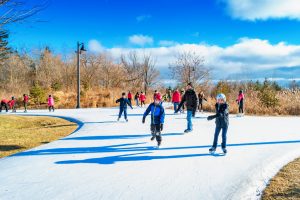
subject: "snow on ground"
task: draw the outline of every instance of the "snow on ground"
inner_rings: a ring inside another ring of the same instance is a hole
[[[215,124],[206,120],[207,114],[198,114],[193,120],[195,130],[191,133],[183,135],[183,131],[186,127],[186,115],[173,115],[171,110],[167,110],[166,119],[163,134],[163,143],[160,149],[155,148],[156,142],[150,142],[149,116],[145,124],[141,123],[144,108],[129,110],[129,122],[116,122],[118,108],[102,109],[58,110],[53,115],[75,118],[81,122],[80,129],[68,137],[4,159],[0,159],[0,199],[8,200],[19,199],[25,200],[56,199],[132,199],[190,199],[214,199],[218,200],[227,199],[257,199],[266,182],[285,164],[300,155],[300,117],[250,117],[238,118],[231,115],[228,136],[228,152],[227,156],[222,156],[220,147],[215,156],[208,154],[208,150],[212,143]],[[49,115],[48,111],[31,111],[27,114],[44,115]]]

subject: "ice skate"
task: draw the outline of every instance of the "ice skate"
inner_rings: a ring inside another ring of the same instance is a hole
[[[209,149],[209,153],[212,154],[214,154],[216,150],[216,148],[212,147]]]
[[[222,148],[223,153],[226,155],[227,153],[227,149],[226,148]]]

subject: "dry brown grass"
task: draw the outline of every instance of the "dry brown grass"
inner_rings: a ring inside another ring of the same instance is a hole
[[[298,158],[281,169],[277,175],[271,180],[269,185],[265,190],[262,197],[262,200],[299,200],[300,198],[300,158]]]
[[[274,116],[281,115],[300,115],[300,92],[295,92],[287,91],[277,92],[276,96],[279,100],[279,106],[278,106],[274,108],[268,108],[262,105],[258,97],[258,92],[254,91],[248,91],[245,95],[245,112],[246,114],[255,115],[270,115]],[[237,96],[236,93],[231,93],[227,95],[227,100],[229,104],[230,108],[230,113],[234,114],[238,113],[238,106],[235,100],[236,100]],[[215,99],[210,97],[208,97],[208,102],[204,102],[204,110],[214,112]]]
[[[7,156],[47,143],[58,139],[66,136],[72,133],[77,128],[77,124],[58,118],[42,117],[16,116],[8,115],[0,116],[0,158]]]

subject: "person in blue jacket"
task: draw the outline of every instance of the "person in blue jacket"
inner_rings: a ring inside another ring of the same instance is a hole
[[[161,95],[156,95],[156,96],[153,103],[150,104],[144,113],[142,122],[145,123],[145,120],[148,114],[151,112],[151,123],[150,127],[152,136],[151,138],[152,142],[156,137],[156,139],[158,146],[158,148],[161,144],[162,139],[161,134],[161,132],[163,129],[164,120],[165,116],[165,112],[163,107],[161,104]]]
[[[120,103],[120,107],[119,112],[118,121],[119,121],[121,117],[123,112],[124,112],[124,116],[126,121],[128,122],[127,113],[127,106],[128,104],[131,108],[132,109],[133,109],[132,106],[129,101],[126,97],[126,95],[123,91],[122,96],[120,99],[116,100],[116,103]]]

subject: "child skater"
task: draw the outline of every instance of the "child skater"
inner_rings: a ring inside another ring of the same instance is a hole
[[[158,148],[161,144],[162,139],[161,134],[162,129],[163,131],[163,126],[164,122],[165,114],[163,106],[161,104],[161,99],[162,101],[161,95],[156,95],[154,102],[149,105],[144,114],[143,117],[142,123],[145,123],[145,120],[148,114],[151,112],[151,123],[150,127],[152,136],[151,139],[152,142],[156,137]]]
[[[124,116],[127,123],[128,122],[127,115],[127,106],[128,104],[131,108],[132,109],[133,109],[132,106],[129,101],[126,97],[126,95],[123,91],[122,96],[120,99],[116,100],[116,103],[120,103],[120,108],[119,112],[118,121],[119,121],[121,117],[123,112],[124,112]]]
[[[216,150],[218,141],[218,137],[221,130],[222,130],[222,142],[221,146],[224,154],[226,154],[227,153],[226,146],[227,132],[229,124],[229,106],[226,102],[226,96],[223,94],[218,94],[217,97],[217,102],[215,105],[216,110],[216,114],[211,116],[208,116],[207,120],[211,120],[216,119],[215,124],[216,122],[216,125],[213,143],[212,147],[209,150],[209,152],[213,154]]]
[[[50,113],[52,109],[53,113],[55,109],[54,108],[54,99],[51,94],[50,96],[49,94],[48,101],[48,108]]]

